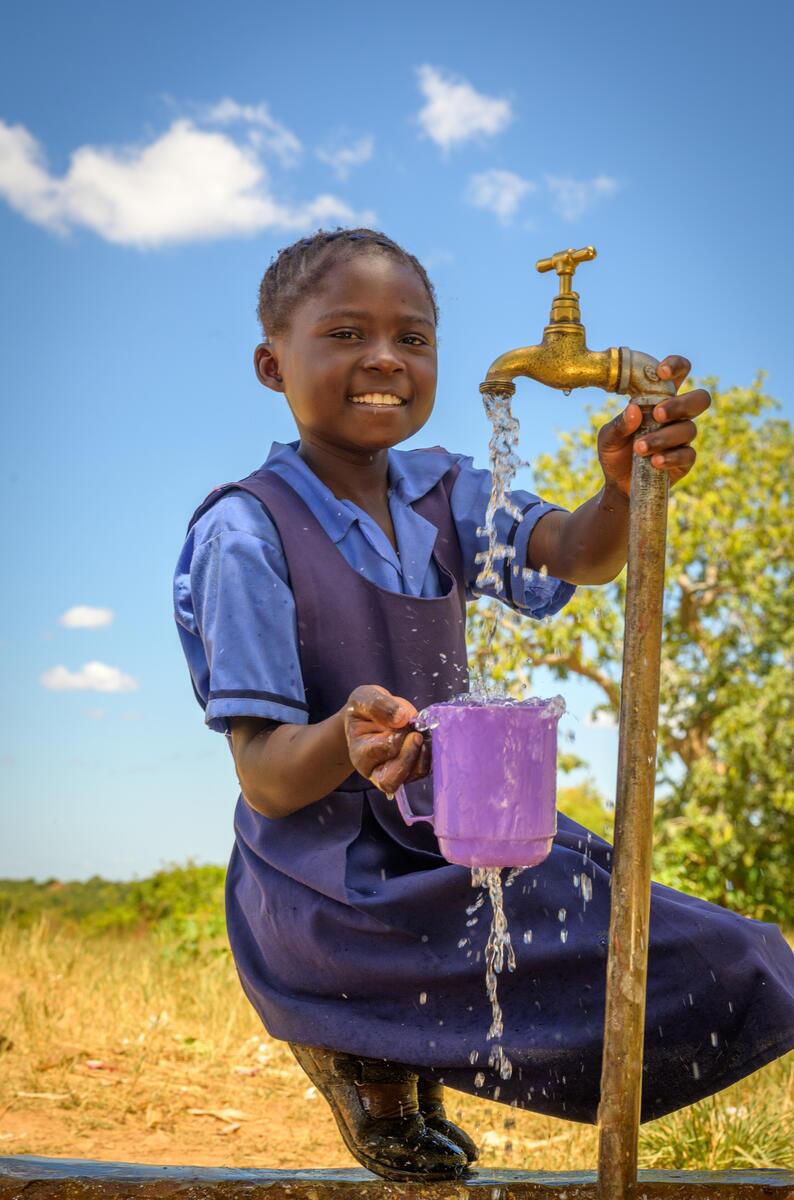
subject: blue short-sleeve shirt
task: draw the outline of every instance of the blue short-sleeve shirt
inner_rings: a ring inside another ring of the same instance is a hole
[[[230,716],[250,716],[298,724],[307,722],[294,601],[278,532],[259,501],[246,492],[223,495],[191,528],[179,558],[174,581],[175,617],[196,693],[205,705],[205,720],[211,728],[226,733]],[[432,555],[437,530],[411,507],[457,462],[461,468],[451,494],[451,510],[461,545],[467,599],[483,595],[497,598],[524,615],[540,618],[558,612],[574,594],[574,586],[548,575],[523,571],[530,534],[540,518],[557,507],[521,489],[511,493],[511,501],[524,515],[519,522],[503,509],[495,516],[499,543],[515,545],[514,566],[506,572],[509,593],[475,586],[481,566],[476,557],[487,548],[487,539],[481,533],[491,489],[491,472],[474,468],[472,458],[443,451],[389,451],[389,506],[398,547],[397,553],[375,520],[351,501],[337,499],[297,454],[298,442],[287,444],[274,443],[266,463],[300,495],[351,566],[380,587],[411,596],[434,598],[443,592]]]

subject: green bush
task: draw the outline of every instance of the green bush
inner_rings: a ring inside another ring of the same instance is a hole
[[[30,928],[42,918],[77,926],[87,935],[151,932],[160,940],[163,954],[170,956],[186,956],[225,949],[224,885],[226,868],[215,866],[189,864],[162,869],[148,878],[124,882],[109,881],[97,876],[82,882],[0,880],[0,919]]]

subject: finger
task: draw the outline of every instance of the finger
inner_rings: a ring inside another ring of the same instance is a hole
[[[430,772],[432,764],[432,758],[431,745],[429,740],[424,739],[420,748],[416,764],[411,774],[405,782],[411,782],[427,776]]]
[[[407,780],[414,768],[418,759],[422,743],[422,735],[414,731],[406,736],[398,756],[381,765],[372,772],[370,777],[373,783],[379,788],[389,795],[393,795],[399,787]]]
[[[402,728],[417,715],[417,709],[408,701],[393,695],[377,685],[366,685],[356,689],[351,696],[347,711],[350,717],[354,718],[358,717],[370,720],[389,728]]]
[[[392,721],[393,728],[402,728],[417,717],[418,711],[411,701],[399,696],[393,696],[392,698],[398,707],[398,712],[396,716]]]
[[[598,436],[598,443],[601,450],[611,450],[619,448],[629,442],[641,423],[642,413],[638,405],[631,402],[610,421],[600,429]]]
[[[696,459],[696,451],[690,446],[686,446],[653,455],[650,460],[653,467],[657,469],[664,470],[681,477],[691,469]]]
[[[709,392],[703,389],[697,389],[692,391],[673,397],[656,406],[652,414],[655,420],[662,423],[689,417],[695,417],[706,411],[711,405],[711,397]]]
[[[349,753],[352,763],[362,776],[369,777],[374,769],[395,758],[402,748],[406,735],[405,730],[391,733],[363,734],[351,737]]]
[[[638,439],[634,447],[636,453],[642,456],[690,444],[697,437],[697,427],[693,421],[679,421],[663,426],[659,429]]]
[[[691,364],[687,358],[680,356],[672,355],[664,358],[659,364],[657,368],[657,373],[661,379],[673,379],[677,389],[684,382],[691,370]]]

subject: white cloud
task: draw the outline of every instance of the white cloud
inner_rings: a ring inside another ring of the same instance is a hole
[[[374,138],[370,136],[365,136],[348,145],[342,145],[338,144],[326,147],[320,147],[315,152],[318,159],[330,166],[340,180],[346,180],[352,168],[360,165],[370,160],[374,149]]]
[[[466,191],[466,199],[472,205],[493,212],[503,224],[508,224],[516,212],[523,197],[537,189],[537,185],[510,171],[498,169],[492,169],[472,176],[469,180]]]
[[[240,146],[223,132],[202,130],[188,119],[177,119],[166,132],[147,145],[120,149],[81,146],[72,155],[68,170],[62,178],[50,175],[41,147],[24,126],[8,126],[0,120],[0,195],[27,219],[58,233],[79,226],[87,227],[109,242],[146,248],[167,244],[257,233],[269,229],[298,232],[328,223],[357,224],[373,222],[373,213],[356,213],[343,200],[326,193],[296,207],[279,203],[272,194],[265,167],[253,146]]]
[[[276,155],[283,166],[289,167],[295,165],[303,153],[302,144],[295,134],[272,116],[267,105],[263,102],[256,105],[243,105],[232,99],[227,97],[206,108],[203,114],[204,119],[208,124],[227,125],[240,123],[256,127],[256,133],[251,137],[255,145],[262,146]]]
[[[87,628],[92,629],[110,625],[115,615],[111,609],[84,605],[78,605],[70,608],[58,618],[60,624],[67,628]]]
[[[97,661],[91,661],[75,672],[70,672],[64,665],[58,665],[43,673],[40,679],[42,686],[52,691],[94,691],[104,693],[130,692],[138,689],[138,682],[133,677],[123,674],[119,669]]]
[[[546,185],[553,198],[553,209],[563,220],[574,221],[583,215],[598,199],[612,197],[619,189],[618,180],[602,175],[589,180],[577,180],[571,177],[545,176]]]
[[[477,136],[494,136],[503,130],[513,118],[512,108],[508,100],[487,96],[477,91],[466,80],[428,65],[417,68],[420,88],[427,102],[418,115],[418,121],[424,132],[445,151],[455,145]]]

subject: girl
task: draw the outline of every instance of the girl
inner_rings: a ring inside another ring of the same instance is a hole
[[[429,749],[410,724],[418,709],[466,690],[465,600],[474,596],[490,476],[464,457],[441,450],[393,450],[423,427],[432,412],[436,386],[436,297],[422,264],[387,237],[364,229],[315,234],[283,250],[263,276],[258,310],[266,339],[255,350],[256,376],[270,391],[286,395],[300,440],[273,447],[265,465],[244,480],[213,491],[192,519],[176,575],[176,615],[196,694],[211,728],[227,733],[241,786],[227,887],[228,933],[243,987],[271,1035],[285,1040],[331,1106],[348,1148],[365,1166],[391,1179],[457,1177],[477,1155],[470,1137],[444,1117],[442,1084],[551,1115],[593,1122],[598,1104],[609,901],[610,846],[563,815],[550,858],[505,890],[505,910],[512,931],[533,930],[531,940],[515,937],[517,969],[499,983],[510,1069],[489,1065],[489,1009],[483,979],[484,924],[466,924],[472,897],[469,871],[445,862],[427,825],[405,827],[390,796],[406,782],[414,811],[430,811]],[[653,890],[642,1118],[654,1118],[725,1087],[794,1046],[794,958],[778,930],[655,884]],[[609,582],[625,564],[631,454],[645,454],[676,483],[694,464],[695,420],[711,403],[704,390],[665,399],[655,412],[659,431],[633,444],[641,413],[633,403],[598,433],[604,488],[572,514],[519,490],[511,495],[524,520],[500,514],[499,541],[515,547],[516,562],[545,574],[508,572],[510,591],[498,598],[535,619],[559,611],[578,585]],[[659,370],[680,385],[690,369],[687,360],[671,356]],[[568,941],[560,940],[559,909],[567,909]],[[571,880],[589,875],[588,902]]]

